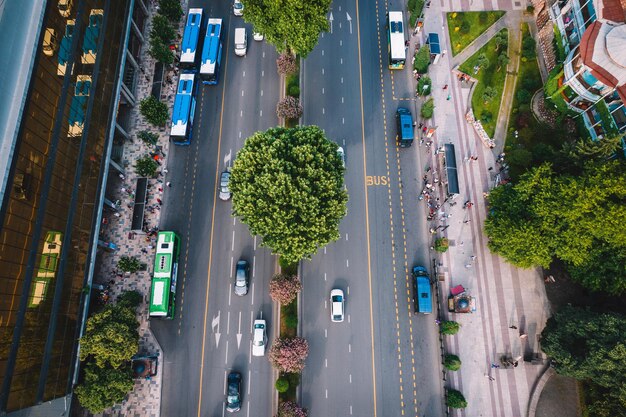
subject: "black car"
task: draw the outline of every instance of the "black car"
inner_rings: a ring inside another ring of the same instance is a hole
[[[241,406],[241,385],[242,377],[240,373],[233,371],[228,376],[227,396],[226,403],[226,410],[229,412],[235,412],[240,410]]]

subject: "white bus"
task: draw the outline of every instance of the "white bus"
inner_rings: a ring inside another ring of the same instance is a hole
[[[196,54],[200,41],[200,34],[202,22],[203,9],[199,8],[191,8],[189,11],[187,22],[184,30],[181,47],[181,52],[180,63],[182,67],[189,68],[196,67],[197,62],[196,58],[200,54]]]
[[[214,85],[218,83],[219,72],[219,68],[221,60],[222,46],[221,37],[222,19],[216,18],[209,18],[202,53],[200,71],[200,76],[204,84]]]
[[[389,65],[389,69],[403,69],[406,61],[406,52],[404,30],[404,26],[403,13],[400,11],[389,11],[387,18],[387,31],[388,45]]]

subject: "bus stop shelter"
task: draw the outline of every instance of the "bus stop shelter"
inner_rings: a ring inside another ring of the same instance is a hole
[[[457,168],[454,144],[444,144],[444,160],[445,168],[447,179],[447,192],[448,196],[455,196],[459,194],[459,186]]]
[[[439,37],[437,33],[429,33],[427,41],[429,48],[431,56],[430,57],[433,64],[436,64],[441,56],[441,47]]]
[[[147,177],[141,177],[137,179],[137,183],[135,193],[135,199],[133,207],[133,212],[131,228],[132,231],[142,231],[143,229],[147,192]]]

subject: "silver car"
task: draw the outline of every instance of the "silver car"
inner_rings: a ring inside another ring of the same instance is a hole
[[[235,295],[242,296],[246,295],[248,293],[249,275],[249,263],[244,260],[238,260],[236,267],[236,275],[235,286],[234,291]]]
[[[330,291],[331,314],[331,322],[344,322],[344,292],[340,289],[334,289]]]
[[[230,174],[229,170],[226,170],[221,173],[220,178],[220,187],[219,198],[224,201],[228,201],[231,197],[231,193],[229,189]]]

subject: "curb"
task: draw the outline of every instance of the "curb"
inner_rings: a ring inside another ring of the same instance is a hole
[[[546,384],[551,377],[556,374],[556,370],[548,365],[542,376],[538,379],[533,387],[529,402],[528,409],[527,417],[535,417],[537,405],[542,392]]]

